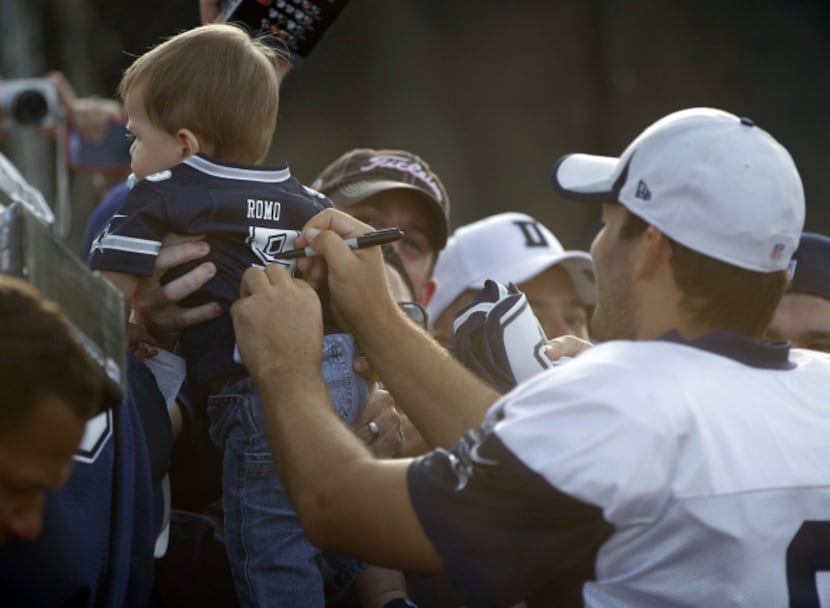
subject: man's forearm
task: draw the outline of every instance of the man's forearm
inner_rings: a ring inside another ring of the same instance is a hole
[[[332,502],[327,493],[337,494],[336,484],[343,476],[329,475],[334,465],[347,469],[353,461],[359,461],[368,457],[362,443],[343,436],[344,426],[333,414],[331,399],[326,385],[318,370],[309,366],[297,366],[292,373],[265,367],[257,374],[255,380],[261,397],[265,424],[277,468],[301,517],[314,510],[306,507]]]
[[[441,571],[440,559],[424,533],[412,509],[406,482],[406,474],[409,461],[401,460],[383,462],[375,460],[363,443],[352,434],[333,411],[327,387],[320,373],[307,366],[304,371],[288,376],[268,373],[267,367],[256,379],[262,399],[265,424],[277,468],[309,538],[316,545],[389,567],[434,574]]]
[[[409,498],[407,483],[408,460],[376,461],[357,437],[350,432],[333,410],[330,396],[321,371],[323,334],[321,306],[317,295],[308,283],[292,279],[287,269],[279,264],[273,264],[262,270],[253,267],[243,274],[239,299],[232,307],[231,313],[240,354],[260,393],[266,429],[278,470],[310,540],[318,545],[386,566],[430,572],[440,571],[440,560],[422,528]],[[276,319],[273,314],[274,309],[282,312]]]

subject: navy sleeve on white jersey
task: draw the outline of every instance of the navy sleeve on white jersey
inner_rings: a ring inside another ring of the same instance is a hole
[[[446,572],[455,589],[469,606],[505,607],[527,600],[528,606],[581,605],[582,583],[594,577],[594,560],[600,546],[611,534],[612,528],[602,517],[600,509],[563,494],[520,462],[496,436],[484,428],[469,433],[450,451],[438,450],[415,461],[409,468],[408,483],[413,506],[425,531],[441,557]]]

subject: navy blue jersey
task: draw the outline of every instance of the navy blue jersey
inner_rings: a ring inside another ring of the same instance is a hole
[[[69,606],[81,608],[145,608],[148,604],[153,584],[155,539],[160,525],[159,483],[170,455],[171,431],[164,401],[149,370],[131,356],[128,360],[129,383],[124,403],[89,420],[70,477],[64,485],[47,496],[44,507],[43,526],[40,536],[32,542],[12,537],[0,551],[0,586],[3,606]]]
[[[202,155],[192,156],[173,168],[145,177],[129,193],[124,204],[94,241],[90,253],[90,268],[146,276],[151,275],[164,234],[205,234],[212,249],[208,257],[175,269],[180,274],[205,261],[212,261],[217,267],[217,275],[194,295],[181,303],[186,306],[212,301],[218,302],[226,312],[216,319],[184,330],[181,340],[182,354],[187,361],[189,381],[198,386],[217,378],[242,372],[243,367],[233,362],[234,336],[228,310],[239,294],[241,276],[249,266],[276,263],[275,254],[291,248],[302,227],[308,219],[332,204],[326,197],[304,186],[290,174],[287,164],[269,168],[246,166],[220,162]]]

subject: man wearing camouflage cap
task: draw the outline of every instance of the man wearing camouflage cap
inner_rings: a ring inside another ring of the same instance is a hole
[[[414,286],[418,303],[426,308],[437,287],[432,275],[438,252],[445,247],[449,230],[449,198],[440,179],[421,158],[404,150],[358,148],[345,153],[326,167],[313,183],[313,187],[329,197],[336,207],[377,228],[398,227],[404,231],[406,237],[394,245]]]

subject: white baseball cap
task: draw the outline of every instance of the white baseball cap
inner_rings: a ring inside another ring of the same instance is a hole
[[[563,156],[554,167],[552,179],[555,188],[567,198],[599,202],[617,201],[677,242],[702,254],[745,269],[764,272],[785,270],[798,244],[805,218],[805,203],[802,182],[790,154],[773,137],[749,120],[713,108],[692,108],[670,114],[650,126],[629,145],[619,158],[574,154]]]
[[[456,298],[466,290],[483,288],[486,279],[490,279],[504,285],[524,283],[553,265],[560,264],[569,273],[580,300],[590,307],[596,303],[596,293],[591,256],[585,251],[566,251],[551,231],[532,217],[522,213],[508,212],[491,216],[456,229],[438,258],[434,271],[437,287],[428,307],[428,316],[431,329],[436,320]]]

